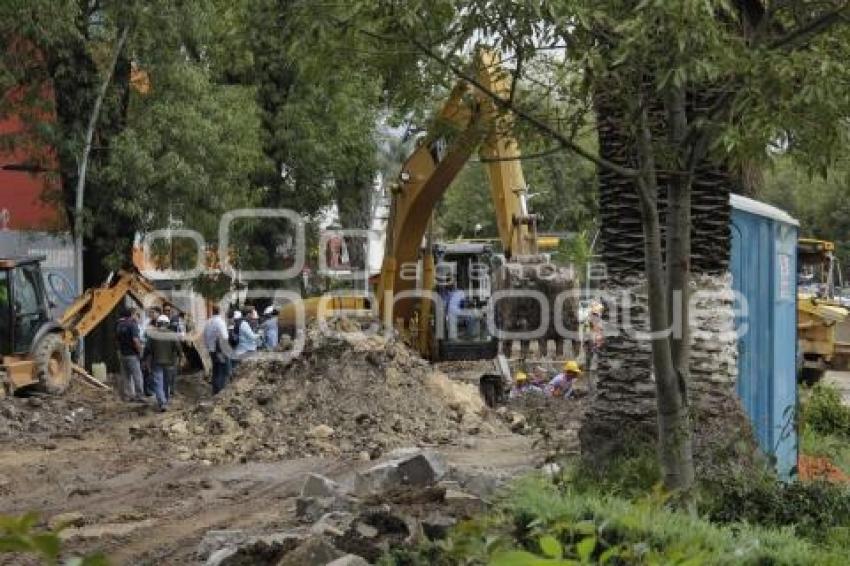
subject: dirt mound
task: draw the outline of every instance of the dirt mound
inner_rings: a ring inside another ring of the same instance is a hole
[[[256,360],[243,362],[236,373],[232,384],[212,401],[166,419],[159,425],[178,445],[182,458],[217,462],[239,460],[263,460],[318,455],[347,455],[373,459],[390,449],[402,446],[449,444],[463,433],[474,433],[480,430],[486,410],[475,386],[451,382],[397,339],[354,333],[326,336],[314,329],[309,332],[303,353],[291,362]],[[492,426],[502,427],[494,418]],[[350,321],[343,330],[350,330]]]
[[[54,438],[77,437],[93,428],[96,424],[96,415],[91,406],[91,393],[87,397],[85,388],[74,386],[65,397],[40,396],[0,398],[0,442],[25,443]]]

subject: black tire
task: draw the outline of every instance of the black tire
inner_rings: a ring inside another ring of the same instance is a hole
[[[47,334],[39,340],[32,351],[37,389],[47,393],[57,395],[61,394],[70,386],[72,370],[70,351],[58,334]]]

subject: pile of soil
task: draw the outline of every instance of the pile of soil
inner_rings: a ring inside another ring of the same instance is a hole
[[[0,442],[29,444],[34,440],[45,440],[54,438],[77,437],[97,426],[96,414],[92,407],[92,394],[84,387],[74,386],[64,397],[57,397],[42,395],[35,395],[27,397],[16,397],[8,396],[0,399]]]
[[[430,446],[454,443],[462,434],[476,434],[484,429],[506,429],[496,418],[489,419],[476,386],[450,381],[396,338],[360,333],[357,323],[344,319],[336,324],[344,333],[325,334],[314,328],[308,331],[303,352],[292,361],[248,360],[240,364],[229,387],[211,401],[165,419],[158,425],[177,444],[180,457],[214,462],[257,461],[310,456],[355,456],[361,459],[374,459],[392,448],[415,445]]]

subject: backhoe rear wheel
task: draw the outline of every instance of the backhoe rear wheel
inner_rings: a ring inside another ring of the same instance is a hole
[[[38,383],[37,388],[47,393],[59,395],[63,393],[70,384],[72,369],[70,351],[58,334],[46,334],[35,346],[32,352],[36,379]]]

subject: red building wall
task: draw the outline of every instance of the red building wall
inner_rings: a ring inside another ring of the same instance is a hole
[[[33,172],[14,170],[15,167],[40,165],[46,169],[56,169],[55,159],[48,159],[45,167],[43,155],[51,153],[47,148],[18,147],[10,151],[0,150],[0,230],[35,230],[44,231],[67,230],[68,226],[61,206],[58,205],[59,182],[57,173],[48,171]],[[17,116],[0,119],[0,136],[22,132],[25,126]]]

